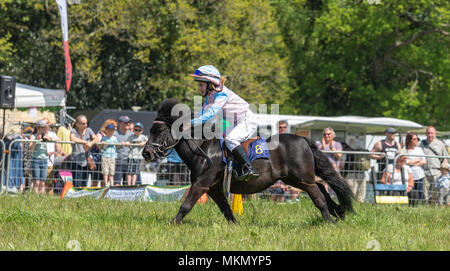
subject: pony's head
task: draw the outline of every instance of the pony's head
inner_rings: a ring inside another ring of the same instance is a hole
[[[174,139],[171,132],[171,127],[174,121],[180,117],[172,117],[172,110],[174,106],[178,104],[178,99],[168,99],[163,101],[160,105],[157,116],[149,132],[148,140],[143,150],[142,154],[144,158],[147,162],[154,162],[158,160],[158,158],[163,158],[167,156],[170,149],[174,147],[178,143],[179,139]]]

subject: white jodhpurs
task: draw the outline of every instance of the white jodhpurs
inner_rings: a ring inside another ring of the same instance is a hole
[[[241,144],[241,143],[255,135],[258,127],[256,117],[250,110],[247,110],[245,116],[238,121],[236,125],[227,135],[224,139],[226,145],[229,150],[232,150]]]

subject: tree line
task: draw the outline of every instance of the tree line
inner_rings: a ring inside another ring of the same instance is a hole
[[[445,0],[256,0],[239,1],[235,0],[82,0],[78,5],[68,5],[70,53],[73,67],[72,89],[68,92],[68,104],[80,109],[109,108],[129,109],[133,106],[140,106],[145,110],[156,110],[159,102],[168,97],[177,97],[180,101],[193,105],[193,97],[197,92],[195,83],[188,75],[201,65],[213,64],[227,77],[227,86],[253,104],[280,104],[281,113],[290,114],[334,116],[343,115],[383,116],[413,120],[425,125],[434,125],[440,130],[449,130],[450,78],[449,36],[450,28],[450,2]],[[59,13],[55,0],[1,0],[0,8],[0,74],[16,76],[18,82],[49,88],[64,88],[64,56]]]

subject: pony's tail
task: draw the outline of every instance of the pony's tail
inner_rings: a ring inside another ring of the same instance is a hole
[[[315,164],[315,174],[321,178],[324,181],[329,184],[336,194],[343,212],[350,211],[348,212],[353,212],[353,203],[354,195],[350,187],[345,180],[342,179],[339,175],[334,169],[327,156],[319,150],[315,143],[307,138],[305,138],[309,145],[313,153]]]

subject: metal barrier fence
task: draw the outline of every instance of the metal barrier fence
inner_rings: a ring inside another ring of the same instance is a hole
[[[74,187],[98,187],[112,185],[133,185],[146,184],[160,186],[181,186],[190,184],[190,173],[185,164],[171,163],[163,160],[156,163],[147,163],[142,159],[115,159],[115,161],[106,161],[102,164],[102,151],[94,148],[84,156],[48,155],[40,155],[31,149],[33,144],[40,146],[46,145],[46,151],[52,153],[59,149],[56,144],[79,144],[69,141],[44,142],[35,140],[16,139],[8,144],[0,140],[0,145],[3,149],[1,163],[2,163],[1,192],[19,193],[30,190],[40,193],[59,194],[63,188],[62,179],[60,175],[61,171],[71,171],[73,178]],[[369,154],[384,154],[382,153],[351,151],[323,151],[327,154],[340,153],[344,154],[341,158],[337,169],[340,175],[348,182],[357,198],[360,202],[374,202],[375,195],[379,192],[374,191],[376,183],[380,183],[381,172],[377,172],[377,161],[369,158]],[[270,198],[277,201],[298,201],[303,194],[299,189],[278,182],[265,191],[249,197]],[[119,144],[105,144],[109,146],[124,147]],[[436,194],[431,198],[436,199],[440,196]],[[135,143],[128,147],[139,147]],[[105,175],[112,175],[105,181]],[[387,164],[385,168],[393,168]]]
[[[102,151],[97,147],[92,148],[89,152],[69,155],[57,153],[57,144],[82,145],[69,141],[61,141],[45,142],[37,140],[16,139],[6,146],[7,150],[3,150],[1,192],[21,193],[29,189],[40,194],[59,194],[63,188],[63,180],[60,176],[61,172],[71,172],[73,179],[73,186],[78,187],[90,187],[121,186],[147,184],[161,186],[180,186],[190,184],[189,171],[185,165],[166,162],[154,163],[146,163],[142,157],[134,159],[127,156],[123,159],[102,159]],[[106,144],[106,146],[114,146],[118,149],[125,148],[140,147],[136,143],[125,146],[118,144]],[[96,145],[101,147],[102,143]]]

